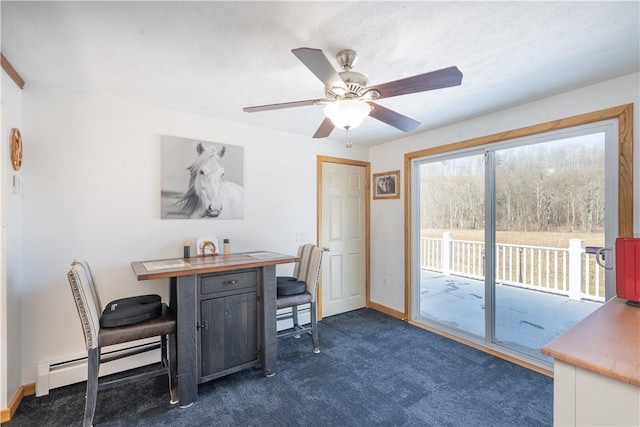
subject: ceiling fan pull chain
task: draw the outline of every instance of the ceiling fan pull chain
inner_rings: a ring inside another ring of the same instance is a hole
[[[345,127],[347,133],[347,137],[346,148],[352,148],[352,142],[350,136],[350,132],[349,134],[350,127],[348,126]]]

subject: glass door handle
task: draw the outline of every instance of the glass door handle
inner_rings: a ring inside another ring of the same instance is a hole
[[[612,247],[602,247],[597,250],[595,259],[598,264],[603,268],[609,270],[613,270],[613,263],[608,261],[612,259],[612,256],[604,256],[606,251],[610,252],[610,255],[612,255]]]

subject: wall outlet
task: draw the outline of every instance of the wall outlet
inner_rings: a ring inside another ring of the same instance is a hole
[[[388,278],[389,277],[385,276],[383,278],[383,285],[386,287],[388,287]]]
[[[20,176],[16,175],[13,175],[13,180],[12,185],[13,193],[19,193],[20,191],[21,183]]]
[[[299,242],[303,242],[304,240],[304,233],[302,232],[296,232],[296,241]]]

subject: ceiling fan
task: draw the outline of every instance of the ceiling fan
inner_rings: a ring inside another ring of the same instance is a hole
[[[419,126],[420,122],[377,104],[374,100],[460,85],[463,75],[456,66],[446,68],[386,83],[370,86],[368,79],[364,74],[351,70],[357,59],[356,51],[350,49],[339,51],[335,58],[343,70],[337,73],[321,49],[307,48],[298,48],[291,51],[325,86],[325,98],[289,102],[248,107],[242,109],[246,112],[256,112],[313,105],[325,105],[325,118],[312,138],[323,138],[329,136],[336,126],[348,130],[357,127],[367,115],[405,132],[409,132]]]

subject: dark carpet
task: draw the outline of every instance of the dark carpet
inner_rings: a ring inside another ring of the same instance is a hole
[[[260,369],[251,369],[200,385],[198,400],[191,408],[182,409],[169,403],[166,378],[160,377],[99,392],[94,425],[105,426],[493,426],[552,426],[553,380],[545,376],[434,334],[370,309],[362,309],[324,319],[319,324],[321,354],[313,354],[310,337],[279,339],[278,344],[278,368],[275,377],[263,378]],[[84,382],[52,390],[48,396],[25,398],[7,427],[28,426],[69,426],[81,424],[84,407]]]

